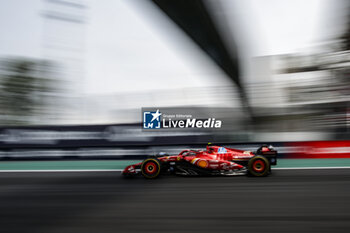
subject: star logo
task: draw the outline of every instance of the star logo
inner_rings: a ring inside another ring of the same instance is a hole
[[[144,111],[143,114],[143,128],[146,129],[160,129],[161,127],[161,117],[162,113],[161,113],[158,108],[157,111],[153,112],[154,111]]]
[[[161,114],[163,113],[159,113],[159,109],[156,109],[158,110],[154,113],[151,113],[151,114],[153,117],[151,121],[152,123],[156,118],[158,122],[159,120],[159,116],[163,115]]]

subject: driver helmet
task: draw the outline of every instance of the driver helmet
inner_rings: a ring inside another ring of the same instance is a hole
[[[209,142],[207,145],[207,152],[211,153],[215,150],[212,148],[211,147],[212,143]]]

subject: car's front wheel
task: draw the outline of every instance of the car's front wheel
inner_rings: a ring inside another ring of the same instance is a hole
[[[144,160],[141,165],[141,172],[144,177],[148,179],[152,179],[157,178],[160,174],[161,169],[161,165],[158,159],[154,158],[149,158],[145,160]]]

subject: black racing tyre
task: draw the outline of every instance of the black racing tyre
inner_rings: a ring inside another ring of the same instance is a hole
[[[148,179],[152,179],[156,178],[160,175],[161,167],[159,160],[155,158],[148,158],[143,161],[141,165],[141,172],[144,177]]]
[[[249,175],[254,176],[260,177],[268,175],[270,171],[270,165],[269,161],[266,157],[259,155],[258,155],[251,158],[248,163],[248,171]]]

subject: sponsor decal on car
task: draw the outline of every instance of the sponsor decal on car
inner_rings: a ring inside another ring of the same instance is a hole
[[[221,147],[219,148],[218,149],[218,153],[221,154],[227,153],[227,151],[225,147]]]
[[[208,162],[205,160],[199,160],[197,163],[198,166],[204,168],[208,167]]]

